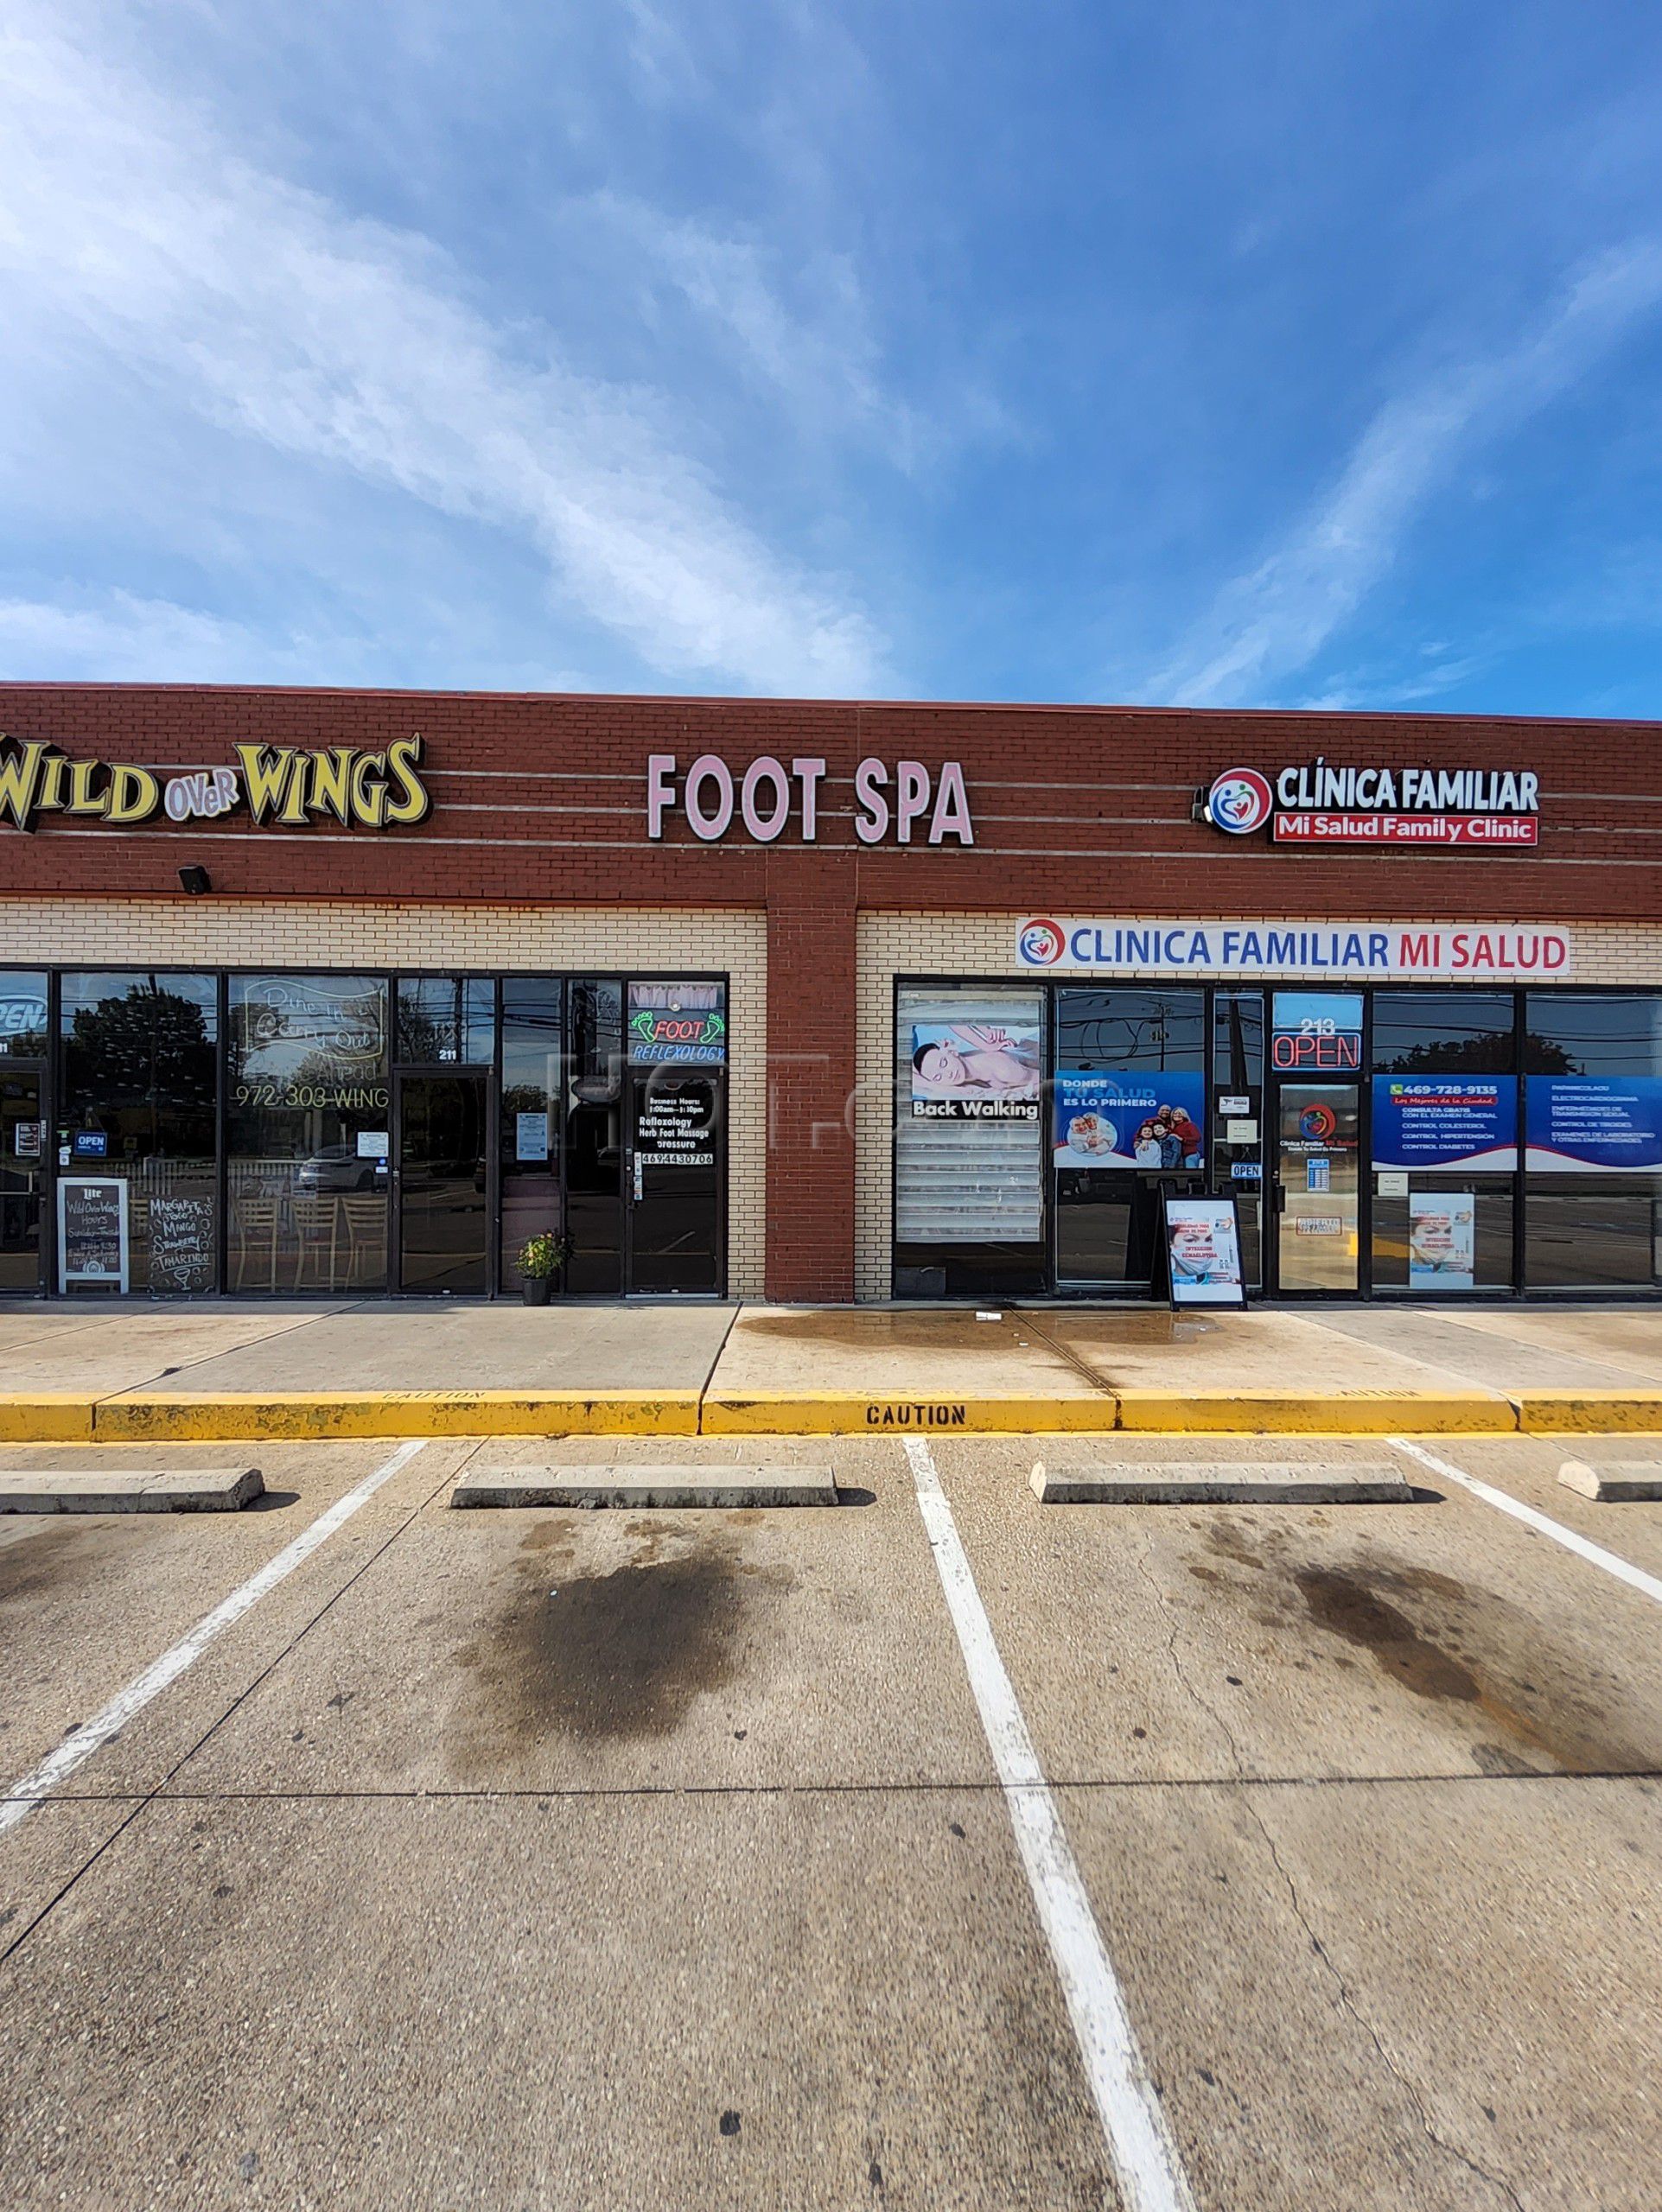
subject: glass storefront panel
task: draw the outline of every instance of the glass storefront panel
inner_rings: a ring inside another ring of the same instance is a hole
[[[61,1089],[59,1103],[59,1205],[71,1220],[85,1217],[92,1197],[82,1186],[124,1183],[126,1249],[121,1259],[128,1288],[165,1296],[212,1292],[218,1283],[217,1152],[218,988],[214,976],[160,972],[101,971],[65,975],[60,988]],[[116,1286],[119,1276],[78,1268],[73,1250],[60,1254],[60,1287],[73,1291]]]
[[[43,972],[0,969],[0,1058],[40,1059],[47,1052],[48,1008],[47,977]]]
[[[1210,1163],[1214,1190],[1235,1200],[1245,1285],[1250,1291],[1262,1288],[1263,1272],[1264,1002],[1262,992],[1219,990],[1213,999],[1212,1130]]]
[[[42,1063],[48,1046],[48,982],[43,971],[0,970],[0,1294],[36,1294],[41,1287],[42,1230],[47,1154]]]
[[[1379,990],[1372,996],[1372,1066],[1375,1072],[1411,1076],[1425,1073],[1510,1073],[1515,1071],[1515,1011],[1512,994]]]
[[[1515,1174],[1517,1165],[1516,1001],[1513,994],[1391,990],[1375,993],[1372,1004],[1372,1281],[1374,1290],[1421,1297],[1507,1291],[1512,1285]]]
[[[35,1294],[40,1290],[45,1162],[41,1071],[0,1058],[0,1294]]]
[[[895,1283],[900,1296],[1021,1294],[1044,1287],[1045,1144],[1042,1103],[1047,994],[1040,988],[906,988],[898,993],[895,1047]]]
[[[517,1292],[520,1281],[514,1256],[531,1236],[560,1230],[559,1137],[562,1116],[563,985],[557,978],[507,977],[502,981],[500,1128],[501,1249],[500,1288]]]
[[[564,1279],[570,1291],[577,1294],[616,1294],[623,1289],[624,1046],[622,983],[615,981],[577,977],[569,985],[570,1033],[566,1069],[564,1141],[567,1196],[567,1231],[572,1246]]]
[[[1643,995],[1530,992],[1525,1001],[1526,1285],[1531,1288],[1589,1291],[1652,1287],[1662,1276],[1659,1257],[1659,1204],[1662,1199],[1662,997]]]
[[[373,1291],[387,1287],[390,1115],[387,982],[384,977],[266,975],[231,978],[228,1016],[227,1289],[239,1293]]]
[[[1153,1286],[1160,1249],[1162,1192],[1200,1190],[1206,1162],[1206,993],[1199,988],[1059,988],[1055,994],[1056,1045],[1053,1142],[1055,1172],[1055,1268],[1058,1288],[1098,1285],[1106,1290],[1147,1290]]]
[[[490,978],[451,976],[400,978],[397,987],[397,1057],[400,1064],[412,1065],[454,1064],[489,1066],[494,1053],[494,984]]]

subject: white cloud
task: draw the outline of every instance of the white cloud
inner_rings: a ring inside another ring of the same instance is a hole
[[[61,30],[70,15],[13,5],[0,44],[7,98],[0,105],[0,255],[10,314],[67,320],[130,371],[138,370],[217,423],[291,454],[399,490],[446,514],[487,524],[536,545],[560,594],[667,674],[716,678],[744,688],[848,694],[882,688],[882,641],[853,594],[773,552],[663,430],[664,403],[575,374],[544,334],[500,330],[467,301],[458,272],[423,239],[359,219],[239,160],[192,111],[110,66]]]
[[[0,598],[0,680],[227,681],[247,676],[263,649],[244,627],[175,604],[119,591],[55,602]]]
[[[589,203],[592,213],[642,255],[652,280],[672,286],[723,342],[747,379],[780,397],[797,427],[816,436],[833,429],[864,437],[902,465],[912,465],[921,429],[912,410],[884,390],[878,346],[857,274],[846,254],[812,251],[786,274],[779,254],[755,238],[665,215],[651,206],[607,194]]]
[[[1405,531],[1466,451],[1513,428],[1569,390],[1662,304],[1662,245],[1643,240],[1603,257],[1583,272],[1541,326],[1508,349],[1384,405],[1369,423],[1333,487],[1270,553],[1226,587],[1170,664],[1155,678],[1149,694],[1179,705],[1257,704],[1277,682],[1307,665],[1386,574]]]

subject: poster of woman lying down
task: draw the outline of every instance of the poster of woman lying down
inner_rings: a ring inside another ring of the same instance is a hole
[[[911,1109],[914,1118],[1038,1120],[1042,1058],[1038,1027],[1009,1027],[988,1023],[928,1023],[912,1026]]]

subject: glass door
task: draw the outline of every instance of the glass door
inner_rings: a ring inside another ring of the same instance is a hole
[[[564,1278],[566,1291],[576,1295],[615,1295],[624,1289],[623,986],[606,978],[576,977],[570,984],[562,1144],[566,1189],[566,1228],[571,1247]]]
[[[403,1076],[398,1078],[398,1146],[396,1183],[398,1203],[398,1287],[405,1293],[484,1294],[489,1287],[489,1224],[487,1157],[487,1076],[482,1071]]]
[[[630,1081],[630,1198],[628,1228],[628,1289],[633,1294],[720,1294],[723,1287],[723,1228],[724,1069],[710,1067],[691,1070],[661,1066],[632,1071]]]
[[[724,1289],[725,1089],[727,1052],[727,985],[715,979],[629,980],[627,998],[626,1288],[631,1294],[721,1296]]]
[[[35,1294],[41,1288],[41,1253],[45,1131],[41,1116],[41,1078],[39,1072],[9,1067],[0,1061],[0,1294]]]
[[[1360,1084],[1283,1081],[1277,1092],[1277,1287],[1283,1294],[1355,1295],[1359,1286],[1360,1224]]]

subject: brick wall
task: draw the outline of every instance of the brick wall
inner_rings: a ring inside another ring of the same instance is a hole
[[[704,911],[751,918],[755,981],[748,1049],[765,1034],[774,1065],[759,1094],[752,1186],[734,1188],[734,1235],[761,1236],[765,1173],[767,1284],[777,1297],[846,1297],[858,1216],[868,1221],[869,1162],[845,1128],[849,1093],[872,1063],[854,1030],[875,979],[856,951],[857,916],[933,918],[947,933],[926,965],[952,969],[958,923],[981,915],[1000,944],[1019,913],[1567,921],[1662,927],[1662,726],[1536,720],[168,687],[0,685],[0,734],[51,740],[69,753],[170,770],[229,765],[235,742],[372,747],[420,732],[435,810],[427,823],[400,833],[253,827],[243,820],[129,830],[48,822],[32,837],[0,825],[0,902],[60,901],[54,929],[72,929],[68,904],[116,899],[209,942],[263,910],[295,963],[295,907],[332,902],[335,966],[349,901],[355,943],[379,944],[378,906],[391,906],[392,937],[405,943],[423,907],[440,908],[420,964],[443,966],[477,919],[475,942],[537,946],[497,964],[606,964],[602,917],[662,912],[651,963],[716,965]],[[1540,847],[1490,853],[1277,851],[1260,838],[1229,840],[1188,819],[1192,793],[1225,766],[1274,766],[1322,755],[1331,761],[1531,769],[1542,779]],[[757,756],[825,758],[818,845],[697,842],[678,814],[661,843],[646,838],[646,757],[667,752],[685,767],[707,750],[741,769]],[[853,772],[864,756],[963,763],[974,811],[976,849],[865,848],[853,836]],[[187,861],[208,868],[215,895],[182,906],[175,872]],[[150,924],[131,931],[157,957]]]

